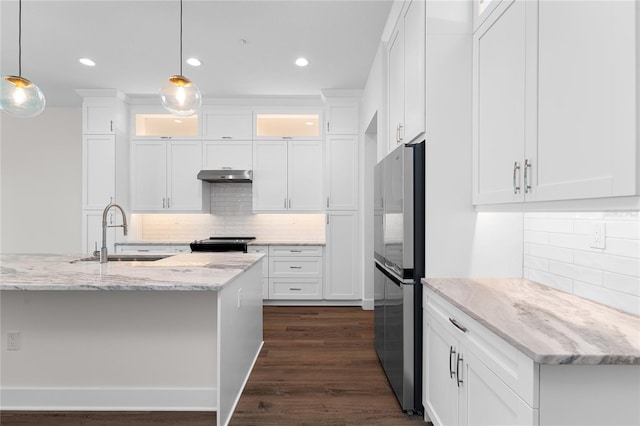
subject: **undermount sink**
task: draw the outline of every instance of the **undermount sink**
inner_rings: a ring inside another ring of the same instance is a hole
[[[137,254],[125,254],[122,253],[118,254],[108,255],[107,259],[110,262],[129,262],[144,261],[146,262],[159,260],[174,255],[169,253],[167,253]],[[100,257],[98,256],[92,256],[72,261],[72,263],[79,261],[98,261],[99,263]]]

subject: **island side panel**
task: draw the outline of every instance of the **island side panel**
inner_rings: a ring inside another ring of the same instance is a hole
[[[217,328],[217,292],[99,291],[1,291],[0,296],[0,316],[2,343],[0,385],[2,409],[102,410],[215,410],[217,397]],[[20,332],[20,350],[7,350],[7,332]]]
[[[262,276],[262,258],[220,291],[218,302],[218,369],[220,373],[218,377],[218,385],[219,393],[217,419],[217,425],[227,425],[230,420],[262,346],[263,340]]]

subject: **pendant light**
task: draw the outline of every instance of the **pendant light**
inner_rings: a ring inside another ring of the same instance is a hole
[[[22,54],[21,42],[22,12],[22,0],[19,0],[19,16],[18,29],[19,33],[18,42],[18,76],[10,75],[4,76],[0,82],[0,109],[11,115],[22,118],[28,118],[37,116],[44,110],[46,102],[44,95],[37,85],[22,76],[21,58]]]
[[[183,27],[183,23],[182,0],[180,0],[180,74],[171,76],[160,88],[160,95],[162,104],[167,110],[176,115],[183,116],[190,116],[197,112],[201,106],[202,100],[200,92],[194,83],[186,77],[182,75],[183,61],[183,43],[182,39]]]

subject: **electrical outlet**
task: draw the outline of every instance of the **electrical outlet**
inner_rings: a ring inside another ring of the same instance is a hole
[[[11,350],[15,351],[20,350],[21,337],[21,333],[19,332],[8,332],[7,337],[7,350]]]
[[[605,247],[606,230],[604,222],[599,222],[594,224],[592,230],[590,247],[593,248],[604,249]]]

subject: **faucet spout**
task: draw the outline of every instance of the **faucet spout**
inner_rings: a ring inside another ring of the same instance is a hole
[[[102,246],[100,252],[100,263],[108,263],[107,241],[106,243],[107,227],[123,227],[123,233],[126,237],[127,233],[127,222],[126,215],[122,207],[115,203],[109,203],[105,208],[103,212],[102,227]],[[121,211],[123,223],[120,225],[108,225],[107,221],[107,217],[109,210],[114,207]]]

